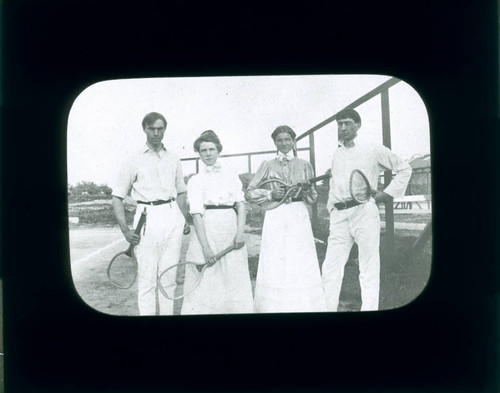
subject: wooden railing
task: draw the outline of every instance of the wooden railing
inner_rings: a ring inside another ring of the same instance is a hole
[[[243,153],[220,155],[219,158],[243,157],[247,156],[247,172],[252,174],[252,164],[251,157],[257,155],[262,155],[277,154],[276,150],[271,150],[269,151],[263,151]],[[193,157],[181,159],[181,161],[195,161],[196,169],[196,173],[200,172],[199,171],[199,165],[200,157]],[[298,148],[297,151],[308,151],[310,150],[309,146],[304,148]]]

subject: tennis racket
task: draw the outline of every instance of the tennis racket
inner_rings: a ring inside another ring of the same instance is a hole
[[[349,188],[352,199],[361,204],[368,202],[370,198],[375,197],[376,191],[372,189],[369,182],[367,176],[360,170],[356,169],[351,172],[350,179]]]
[[[174,265],[166,269],[158,276],[157,283],[157,287],[162,294],[162,295],[171,300],[175,300],[183,298],[193,291],[200,283],[203,277],[205,270],[209,267],[208,264],[197,264],[193,262],[183,262]],[[163,286],[161,279],[167,275],[177,275],[177,269],[182,267],[184,268],[189,265],[193,265],[199,270],[199,277],[191,283],[182,283],[183,288],[178,287],[177,281],[175,279],[171,279],[172,285]],[[238,249],[244,246],[244,243],[240,243],[238,248],[233,244],[220,252],[213,257],[218,260],[233,250]]]
[[[135,283],[138,267],[136,258],[134,254],[134,245],[130,244],[128,249],[115,255],[108,264],[107,273],[108,280],[116,287],[122,289],[128,289]],[[135,231],[136,234],[139,234],[146,220],[146,207],[141,215]]]
[[[262,186],[272,183],[277,183],[284,186],[286,191],[284,196],[278,201],[274,200],[262,202],[260,205],[263,209],[268,210],[274,209],[282,204],[293,195],[301,188],[301,184],[297,184],[292,186],[286,185],[288,184],[283,181],[279,179],[273,178],[264,181],[259,184],[257,188],[262,188]],[[330,178],[329,174],[316,177],[306,180],[310,183],[314,183],[326,179]]]

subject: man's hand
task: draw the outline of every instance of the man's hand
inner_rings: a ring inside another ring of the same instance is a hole
[[[273,189],[271,195],[273,199],[273,200],[280,201],[283,197],[285,195],[286,191],[285,187],[280,185],[279,188]]]
[[[136,234],[135,231],[128,229],[122,232],[125,238],[127,241],[128,242],[133,245],[137,245],[140,241],[140,235]]]
[[[190,226],[188,222],[185,222],[184,228],[183,230],[183,234],[186,235],[190,234],[191,228],[190,230]]]
[[[381,203],[392,202],[393,200],[392,196],[382,191],[377,191],[374,197],[375,201],[377,204]]]

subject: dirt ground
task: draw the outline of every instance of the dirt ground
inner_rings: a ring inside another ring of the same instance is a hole
[[[127,245],[117,227],[112,225],[80,224],[70,226],[71,269],[75,288],[84,303],[97,311],[113,315],[134,316],[138,315],[136,292],[137,288],[135,283],[130,289],[118,289],[108,281],[106,271],[109,260],[118,252],[126,249]],[[396,250],[392,257],[386,254],[384,225],[382,225],[381,244],[381,276],[380,309],[389,309],[401,307],[413,301],[424,289],[430,274],[431,267],[432,241],[427,242],[423,250],[409,261],[402,257],[411,247],[430,218],[429,215],[416,214],[401,214],[399,219],[405,222],[396,222]],[[340,298],[339,311],[359,311],[361,304],[359,284],[359,272],[356,247],[354,247],[345,269],[343,285]],[[249,268],[251,281],[254,287],[257,270],[261,228],[246,226],[246,242],[249,258]],[[321,243],[328,237],[328,219],[319,219],[313,230],[315,237],[320,240],[316,243],[318,258],[321,266],[326,250],[326,245]],[[182,255],[186,252],[189,236],[184,236]],[[179,314],[182,303],[181,299],[175,303],[175,314]],[[178,281],[182,282],[182,271],[178,277]]]
[[[117,252],[124,251],[128,247],[118,228],[80,228],[70,229],[70,235],[73,282],[76,290],[82,301],[95,310],[108,314],[133,316],[138,315],[137,302],[137,287],[136,283],[128,289],[119,289],[112,285],[108,280],[106,269],[109,261]],[[250,232],[256,232],[252,229],[247,227],[246,242],[249,259],[253,261],[257,257],[260,243],[260,235]],[[184,236],[181,256],[185,255],[189,241],[189,236]],[[179,300],[174,303],[174,314],[178,315],[183,301]],[[179,271],[177,282],[183,282],[183,271]],[[255,275],[251,274],[252,287],[255,283]],[[105,247],[110,240],[114,240],[111,247]],[[90,251],[85,257],[81,249]],[[104,246],[99,249],[99,243]],[[194,227],[190,233],[194,234]]]

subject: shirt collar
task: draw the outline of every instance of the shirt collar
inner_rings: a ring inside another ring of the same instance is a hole
[[[141,151],[144,153],[149,152],[147,151],[155,152],[154,150],[150,148],[147,144],[144,144],[144,145]],[[162,143],[160,150],[159,148],[158,152],[165,151],[166,151],[166,149],[164,145]]]
[[[343,139],[339,139],[338,141],[338,145],[341,147],[347,148],[349,147],[346,147]],[[354,146],[352,147],[356,147],[357,146],[357,142],[355,140],[354,142]]]

